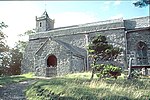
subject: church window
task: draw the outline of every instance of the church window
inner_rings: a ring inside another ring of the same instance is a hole
[[[40,21],[40,27],[42,27],[42,23]]]
[[[142,65],[147,65],[148,63],[147,50],[147,45],[143,42],[141,41],[137,43],[137,64]]]
[[[47,60],[47,67],[56,67],[57,65],[57,59],[55,55],[50,55]]]

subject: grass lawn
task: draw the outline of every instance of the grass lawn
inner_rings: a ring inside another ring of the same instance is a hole
[[[25,92],[28,100],[150,100],[150,78],[145,78],[133,80],[129,80],[122,78],[124,77],[119,77],[117,80],[113,79],[105,79],[98,81],[96,77],[95,77],[93,81],[89,81],[91,73],[77,73],[75,74],[71,74],[59,77],[57,77],[50,79],[40,79],[36,82],[27,88]]]
[[[28,80],[33,78],[33,74],[32,73],[28,73],[28,74],[19,75],[9,76],[0,77],[0,87],[3,87],[1,86],[9,84],[13,83],[17,83],[23,81]]]

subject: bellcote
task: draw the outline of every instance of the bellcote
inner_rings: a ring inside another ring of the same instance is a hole
[[[49,17],[46,11],[40,16],[42,17],[37,17],[36,15],[36,32],[42,32],[49,31],[54,28],[54,20],[53,20],[50,18]]]

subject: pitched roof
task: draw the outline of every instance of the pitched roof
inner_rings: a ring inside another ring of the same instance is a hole
[[[49,17],[47,11],[45,10],[43,14],[42,15],[42,16]]]

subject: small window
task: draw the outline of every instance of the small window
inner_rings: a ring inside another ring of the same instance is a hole
[[[40,27],[42,27],[42,23],[40,21]]]

